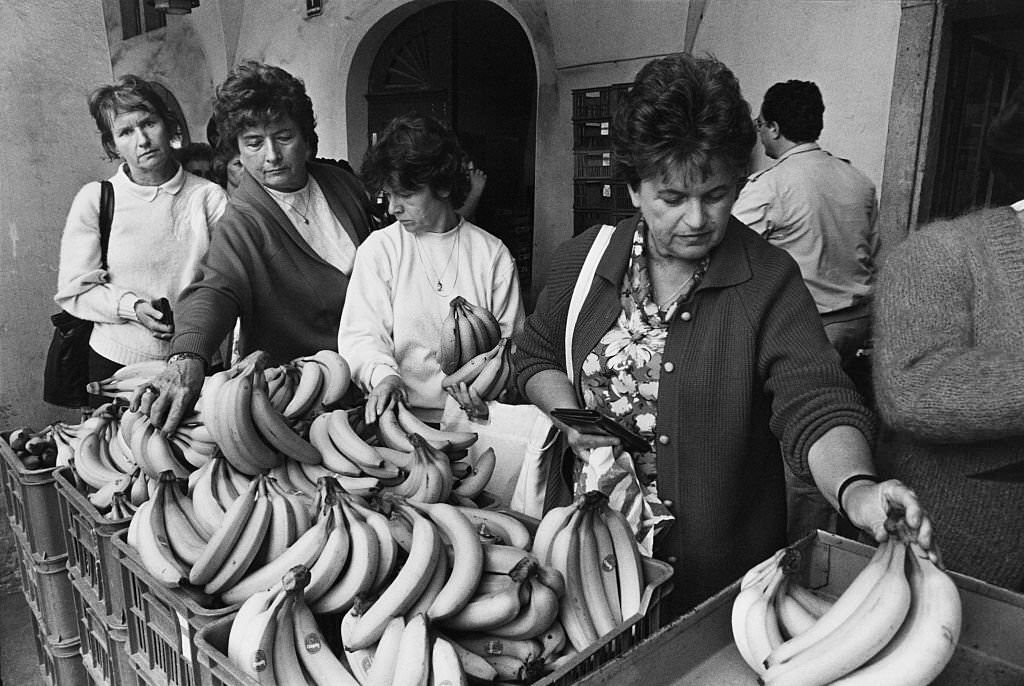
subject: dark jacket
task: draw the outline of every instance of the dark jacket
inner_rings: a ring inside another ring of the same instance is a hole
[[[791,257],[733,219],[721,244],[713,252],[707,274],[670,323],[660,379],[656,444],[659,495],[670,503],[677,522],[656,542],[657,556],[675,563],[675,590],[665,609],[672,617],[715,593],[785,544],[785,492],[782,454],[797,474],[808,480],[807,451],[817,438],[836,425],[853,425],[873,441],[874,421],[840,367],[838,356],[829,344],[813,302]],[[592,228],[561,247],[537,305],[517,343],[515,362],[521,391],[532,375],[547,369],[564,370],[564,329],[573,287],[597,232]],[[637,217],[619,222],[582,309],[572,341],[578,393],[582,362],[620,314],[619,294]]]
[[[254,178],[246,174],[213,231],[210,247],[201,264],[199,276],[181,295],[171,352],[198,352],[208,361],[234,325],[236,316],[241,318],[241,354],[259,349],[267,351],[274,365],[324,349],[337,350],[337,334],[349,278],[318,255],[300,235],[278,205]],[[309,163],[309,171],[319,184],[330,207],[357,246],[367,237],[370,225],[368,197],[356,177],[334,166]]]

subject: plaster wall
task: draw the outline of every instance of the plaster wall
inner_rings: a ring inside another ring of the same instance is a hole
[[[109,175],[111,168],[100,147],[94,124],[88,114],[85,96],[94,85],[110,81],[112,76],[101,0],[51,0],[44,2],[18,0],[0,3],[0,22],[4,37],[0,47],[0,122],[5,144],[0,147],[0,285],[0,428],[29,425],[39,428],[59,418],[72,418],[41,401],[41,378],[46,349],[52,330],[48,318],[57,309],[51,298],[56,289],[59,242],[67,210],[73,196],[84,182]]]

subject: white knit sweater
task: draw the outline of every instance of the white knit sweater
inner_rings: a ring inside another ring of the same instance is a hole
[[[212,225],[223,213],[227,200],[224,190],[218,185],[180,169],[176,175],[160,186],[141,186],[131,181],[121,166],[111,179],[114,191],[115,207],[109,240],[106,272],[100,268],[99,219],[100,183],[88,182],[75,196],[68,214],[61,242],[58,290],[53,299],[61,308],[83,319],[95,322],[89,345],[100,355],[121,364],[163,358],[168,352],[170,343],[156,338],[136,318],[134,304],[138,299],[151,300],[166,296],[174,309],[180,291],[193,279],[200,258],[208,248]]]

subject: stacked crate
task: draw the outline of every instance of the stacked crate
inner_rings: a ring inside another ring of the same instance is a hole
[[[612,120],[621,98],[628,90],[630,84],[617,84],[611,86],[573,91],[574,169],[574,235],[596,224],[613,224],[635,213],[626,183],[613,178],[611,132]]]
[[[129,660],[127,623],[121,575],[112,544],[112,537],[129,526],[130,518],[109,520],[90,502],[71,469],[65,466],[54,473],[54,483],[59,496],[60,518],[66,539],[68,575],[72,589],[77,618],[80,625],[80,648],[83,665],[94,686],[137,686],[141,683]]]
[[[58,496],[54,484],[54,468],[27,469],[6,441],[0,441],[0,461],[6,510],[18,551],[17,556],[22,589],[33,618],[33,628],[41,671],[45,681],[53,686],[78,686],[89,682],[80,655],[79,622],[71,580],[67,571],[67,549],[59,514]]]

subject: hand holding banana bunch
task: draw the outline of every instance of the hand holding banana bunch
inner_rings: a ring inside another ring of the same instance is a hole
[[[473,304],[459,296],[451,301],[448,315],[442,324],[442,337],[437,359],[446,375],[442,381],[442,388],[456,399],[471,417],[487,418],[486,402],[499,399],[508,388],[512,377],[511,340],[502,337],[498,321],[488,309]]]
[[[761,683],[774,686],[855,685],[924,686],[938,676],[952,657],[960,635],[962,610],[959,592],[953,580],[935,564],[917,542],[905,535],[892,535],[878,546],[868,563],[834,602],[798,584],[794,578],[801,554],[794,549],[784,549],[748,571],[740,583],[740,591],[732,607],[732,627],[735,643],[744,661],[758,674]]]

